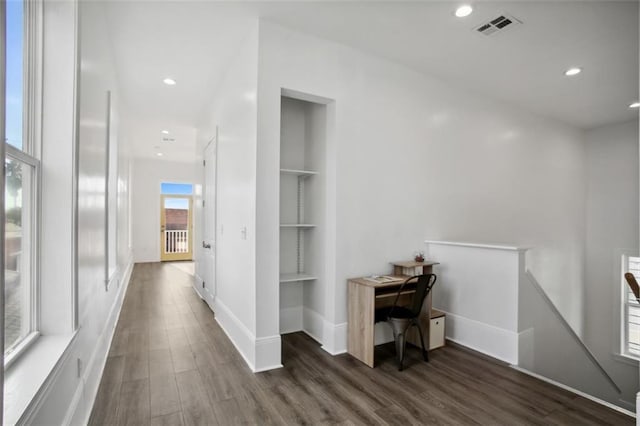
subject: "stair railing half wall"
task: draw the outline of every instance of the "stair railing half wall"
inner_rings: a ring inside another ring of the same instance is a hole
[[[578,344],[593,364],[606,379],[619,395],[623,392],[607,372],[596,357],[590,350],[564,317],[531,272],[530,270],[526,270],[525,275],[529,280],[534,289],[537,291],[564,327]]]

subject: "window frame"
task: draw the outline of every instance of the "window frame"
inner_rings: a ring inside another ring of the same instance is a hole
[[[40,194],[40,161],[36,158],[6,143],[5,144],[5,161],[8,159],[13,159],[33,168],[33,184],[29,202],[31,207],[31,211],[29,216],[29,225],[31,229],[29,241],[29,259],[30,257],[29,283],[25,283],[30,287],[29,296],[30,294],[28,319],[29,323],[29,331],[26,336],[9,351],[4,353],[4,368],[9,367],[37,338],[40,334],[39,314],[40,310],[40,294],[39,290],[40,286],[39,250],[40,224],[41,199]]]
[[[41,164],[39,159],[41,136],[41,119],[42,71],[43,61],[42,40],[43,3],[21,0],[23,4],[23,36],[22,47],[23,99],[22,122],[23,131],[22,150],[4,142],[4,161],[10,158],[33,167],[33,190],[30,198],[31,210],[29,220],[31,228],[30,243],[30,298],[29,303],[30,311],[28,317],[30,328],[30,332],[8,352],[3,353],[5,371],[40,337],[40,279],[41,275],[40,266],[40,245],[42,204],[41,189]]]
[[[628,296],[630,292],[628,285],[624,277],[624,273],[629,272],[629,263],[631,258],[640,258],[639,256],[626,253],[622,255],[620,281],[621,285],[619,294],[620,308],[620,341],[619,352],[621,357],[631,359],[636,361],[640,361],[640,354],[633,353],[629,349],[629,307],[640,307],[640,303],[636,302],[630,301]]]

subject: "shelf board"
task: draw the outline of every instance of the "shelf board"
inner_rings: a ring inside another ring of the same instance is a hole
[[[307,274],[301,273],[292,273],[288,274],[281,274],[280,277],[280,283],[284,283],[304,281],[309,281],[316,280],[317,278],[313,276]]]
[[[304,170],[286,169],[280,169],[281,174],[286,174],[295,175],[301,177],[307,177],[318,174],[316,173],[318,172]]]
[[[283,228],[313,228],[317,225],[313,224],[280,224],[280,227]]]

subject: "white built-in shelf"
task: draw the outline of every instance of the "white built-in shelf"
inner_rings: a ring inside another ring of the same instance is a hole
[[[280,283],[284,283],[304,281],[309,281],[316,280],[317,278],[313,276],[307,274],[301,273],[291,273],[287,274],[281,274],[280,277]]]
[[[317,173],[317,172],[305,170],[287,169],[280,169],[281,174],[286,174],[295,175],[301,177],[307,177],[318,174]]]
[[[283,228],[313,228],[317,225],[313,224],[280,224],[280,227]]]

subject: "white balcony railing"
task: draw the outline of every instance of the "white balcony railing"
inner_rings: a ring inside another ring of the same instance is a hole
[[[164,233],[165,238],[164,241],[164,246],[165,254],[185,253],[189,253],[189,239],[188,230],[166,230]]]

